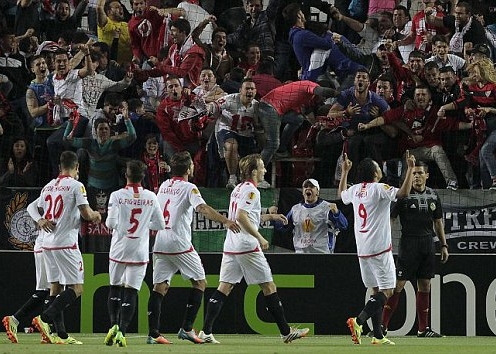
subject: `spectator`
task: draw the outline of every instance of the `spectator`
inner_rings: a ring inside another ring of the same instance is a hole
[[[2,164],[6,158],[11,152],[12,142],[13,136],[19,136],[24,134],[24,128],[21,120],[13,110],[9,102],[0,90],[0,164]]]
[[[54,94],[53,79],[49,72],[44,56],[40,55],[36,55],[31,58],[31,70],[35,77],[28,87],[26,94],[26,98],[27,106],[35,127],[45,127],[49,126],[48,117],[49,110],[49,105],[53,103]]]
[[[469,55],[467,59],[467,55],[465,56],[468,62],[470,63],[474,63],[485,58],[490,59],[491,59],[491,51],[490,49],[487,45],[483,44],[478,44],[471,50],[465,52]]]
[[[424,67],[424,81],[430,89],[432,101],[437,106],[441,105],[442,96],[439,78],[440,71],[438,65],[434,62],[427,62]]]
[[[195,43],[205,51],[205,58],[203,66],[212,68],[215,75],[217,83],[221,84],[226,76],[234,66],[234,61],[231,55],[226,50],[227,30],[222,27],[217,27],[215,24],[216,18],[212,16],[203,21],[193,30],[191,35]],[[207,44],[201,41],[200,36],[203,30],[209,23],[216,26],[212,33],[211,44]]]
[[[194,95],[189,95],[184,92],[179,78],[174,76],[169,76],[166,82],[167,95],[161,102],[157,110],[156,123],[160,130],[162,136],[166,158],[170,158],[175,152],[188,151],[193,156],[200,150],[201,144],[201,136],[195,131],[193,131],[190,122],[190,118],[198,113],[195,108],[191,107],[195,99]],[[200,171],[200,166],[196,165],[194,170]]]
[[[368,122],[387,111],[389,107],[386,101],[374,92],[370,90],[370,77],[368,73],[365,69],[361,69],[356,72],[354,86],[344,91],[339,95],[329,111],[330,116],[342,113],[349,121],[346,124],[347,128],[344,134],[346,138],[345,152],[350,156],[352,161],[360,161],[365,157],[371,157],[377,161],[383,161],[383,150],[390,142],[389,137],[379,128],[365,134],[360,133],[357,128],[358,124]],[[356,172],[356,168],[352,167],[349,175],[351,181],[355,182]]]
[[[142,182],[143,187],[157,193],[160,185],[163,182],[170,177],[171,167],[166,162],[160,153],[159,144],[156,134],[149,134],[143,139],[144,143],[144,147],[141,156],[141,160],[146,164],[147,168],[145,172],[145,176]]]
[[[407,8],[402,5],[397,5],[393,11],[393,27],[385,32],[385,37],[391,40],[395,43],[396,41],[401,40],[408,36],[411,32],[412,22]],[[414,47],[413,43],[408,45],[400,46],[396,47],[395,49],[404,63],[408,62],[409,56],[415,47]]]
[[[12,109],[22,121],[25,129],[32,123],[28,120],[29,114],[27,109],[25,96],[26,88],[29,83],[29,72],[27,68],[26,59],[24,55],[19,52],[18,43],[14,34],[13,30],[5,29],[0,31],[0,74],[5,75],[12,84],[12,88],[7,97],[10,103]]]
[[[70,135],[83,136],[86,125],[84,122],[88,117],[83,116],[81,125],[79,125],[79,109],[84,110],[83,93],[83,85],[82,80],[92,72],[92,63],[89,52],[89,48],[86,44],[81,46],[81,50],[76,57],[77,64],[84,56],[85,64],[81,69],[73,69],[69,62],[69,56],[68,52],[62,49],[55,52],[54,100],[53,122],[49,122],[49,124],[63,127],[51,135],[47,140],[47,146],[51,163],[53,177],[59,174],[59,157],[63,150],[63,138],[64,130],[67,125],[66,121],[71,117],[76,119],[74,130]],[[83,110],[82,115],[87,114]]]
[[[170,28],[174,43],[169,49],[169,55],[164,62],[158,64],[154,69],[147,71],[138,71],[137,79],[144,82],[143,78],[163,76],[164,75],[176,75],[184,81],[183,87],[193,88],[199,85],[199,78],[201,70],[205,57],[205,53],[202,48],[195,44],[190,34],[191,29],[188,21],[182,18],[170,22]]]
[[[261,55],[266,56],[274,56],[274,34],[272,29],[277,9],[282,0],[269,0],[266,10],[263,10],[263,0],[246,0],[245,5],[245,10],[247,14],[246,20],[238,27],[234,33],[228,34],[227,39],[228,48],[233,48],[232,53],[234,56],[239,57],[236,53],[246,49],[250,43],[255,43],[259,48]]]
[[[282,84],[278,79],[274,77],[274,60],[271,58],[265,58],[260,61],[257,69],[251,78],[255,82],[257,89],[257,93],[256,98],[259,99],[264,96],[273,89],[274,89],[282,85]]]
[[[434,35],[439,34],[444,34],[447,32],[442,29],[438,30],[436,26],[434,26],[428,18],[432,16],[441,19],[445,16],[442,11],[437,11],[435,7],[435,0],[422,0],[424,8],[416,13],[413,17],[411,31],[408,36],[395,42],[395,48],[414,43],[416,49],[425,54],[431,52],[432,50],[431,40]]]
[[[429,88],[426,86],[416,86],[414,100],[415,105],[414,109],[409,110],[402,106],[387,112],[383,115],[367,123],[360,123],[358,129],[362,131],[385,124],[392,123],[396,121],[402,121],[406,124],[408,136],[404,136],[400,144],[402,153],[407,150],[419,160],[428,161],[435,161],[441,172],[446,182],[446,188],[452,190],[458,190],[458,181],[444,150],[442,144],[442,133],[448,130],[465,129],[470,129],[472,124],[451,119],[441,120],[437,119],[437,107],[433,105]]]
[[[131,41],[131,47],[133,55],[133,62],[138,65],[141,65],[151,57],[155,57],[158,55],[160,48],[168,45],[160,42],[160,35],[165,15],[180,16],[184,15],[184,10],[175,8],[163,9],[158,9],[148,6],[146,0],[132,0],[131,3],[133,11],[133,15],[128,23],[128,28]]]
[[[397,99],[403,102],[409,99],[413,99],[413,92],[418,81],[424,78],[424,69],[425,61],[424,56],[419,50],[413,50],[409,56],[408,61],[404,66],[400,61],[393,53],[387,51],[388,60],[391,68],[390,72],[394,77],[397,84]]]
[[[463,55],[464,49],[466,47],[470,49],[474,47],[478,44],[488,44],[485,32],[484,27],[472,13],[472,8],[469,3],[461,1],[456,4],[454,14],[442,17],[435,16],[435,10],[430,7],[425,9],[426,17],[426,24],[442,29],[446,29],[453,34],[450,40],[449,50],[454,54]]]
[[[228,182],[226,188],[234,189],[238,183],[238,167],[239,159],[250,154],[255,152],[256,143],[255,136],[256,132],[261,130],[261,124],[259,120],[258,103],[255,99],[256,91],[256,84],[250,79],[244,79],[239,93],[232,94],[221,98],[215,102],[208,105],[209,113],[218,118],[216,125],[215,134],[220,156],[224,158],[229,176]],[[258,188],[264,188],[259,185]]]
[[[323,74],[328,70],[334,71],[342,87],[347,87],[350,83],[350,75],[354,75],[357,69],[362,66],[352,61],[342,53],[332,39],[332,32],[326,32],[324,36],[320,36],[305,28],[306,21],[305,16],[297,3],[293,3],[286,6],[283,12],[283,15],[288,23],[293,24],[289,34],[289,42],[291,43],[297,59],[301,66],[301,79],[306,80],[317,81],[318,77]]]
[[[203,68],[200,74],[200,86],[197,86],[192,92],[200,98],[201,98],[207,103],[213,102],[217,100],[226,95],[226,94],[220,87],[216,82],[216,78],[214,72],[211,68],[207,67],[208,68]]]
[[[64,138],[69,142],[71,146],[77,149],[85,149],[89,156],[88,180],[87,185],[90,204],[96,206],[96,197],[97,193],[105,193],[107,197],[122,184],[119,162],[119,151],[124,148],[132,144],[136,139],[136,134],[128,113],[127,107],[123,107],[122,112],[127,129],[127,135],[121,139],[113,139],[110,135],[110,127],[109,122],[103,119],[99,119],[94,122],[97,138],[78,138],[70,135],[72,128],[72,122],[70,119],[64,133]]]
[[[38,186],[38,179],[40,171],[39,169],[38,162],[34,160],[30,149],[28,140],[26,138],[18,137],[13,139],[12,149],[8,160],[0,168],[0,186],[5,187],[33,187]]]
[[[449,51],[448,42],[444,36],[437,35],[432,38],[432,43],[435,49],[436,54],[425,61],[426,63],[430,62],[434,62],[441,68],[448,66],[452,67],[455,73],[461,74],[465,66],[465,60],[459,56],[454,54],[450,54]]]
[[[106,1],[104,0],[98,0],[96,12],[98,37],[99,41],[105,42],[108,46],[112,46],[116,33],[118,34],[118,47],[116,60],[120,63],[132,61],[132,55],[130,38],[128,24],[126,20],[125,22],[123,7],[119,0]]]
[[[276,152],[278,158],[290,156],[289,147],[295,133],[305,119],[305,117],[302,112],[302,106],[311,104],[317,96],[322,97],[334,97],[338,94],[335,89],[321,87],[317,84],[307,80],[286,84],[272,90],[260,100],[260,118],[264,129],[266,142],[261,154],[265,164],[269,164]],[[280,134],[280,127],[282,123],[286,124]]]
[[[259,46],[255,43],[250,43],[244,48],[243,55],[240,62],[239,62],[238,66],[244,70],[246,75],[251,72],[255,72],[257,69],[260,61],[261,55],[261,51]]]
[[[467,116],[473,119],[474,123],[474,127],[472,143],[469,148],[466,158],[471,164],[476,165],[480,162],[480,166],[482,187],[486,189],[496,190],[496,160],[493,154],[496,148],[496,105],[496,73],[493,62],[488,59],[483,59],[475,63],[471,64],[467,67],[471,82],[468,86],[467,94],[453,102],[441,106],[438,113],[438,117],[445,117],[446,111],[457,110],[463,110]]]
[[[57,41],[61,33],[68,30],[75,31],[81,26],[81,20],[89,0],[81,0],[75,9],[73,14],[71,16],[71,5],[69,0],[58,0],[55,7],[55,17],[51,19],[46,19],[41,21],[41,32],[45,34],[45,39],[51,41]]]
[[[236,93],[240,91],[241,85],[242,80],[244,79],[245,73],[243,69],[239,67],[233,67],[230,72],[226,77],[224,81],[220,86],[222,90],[224,90],[227,94]]]
[[[393,27],[393,21],[391,13],[386,11],[381,12],[373,16],[369,17],[365,23],[362,23],[350,17],[342,15],[337,8],[333,8],[331,16],[338,21],[342,21],[353,30],[359,34],[362,39],[357,46],[360,52],[366,55],[371,54],[376,52],[380,44],[383,44],[383,41],[386,37],[386,33]]]

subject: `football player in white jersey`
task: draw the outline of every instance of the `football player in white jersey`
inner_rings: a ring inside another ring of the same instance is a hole
[[[169,344],[170,342],[159,333],[160,314],[163,297],[167,293],[173,275],[179,271],[184,279],[189,279],[192,284],[183,323],[178,333],[178,338],[196,343],[203,343],[204,341],[198,337],[192,327],[201,303],[206,285],[204,269],[199,256],[191,242],[191,225],[194,211],[196,211],[209,219],[222,224],[231,232],[238,233],[240,229],[236,222],[228,219],[206,204],[195,184],[188,182],[188,178],[193,177],[194,167],[191,155],[185,151],[173,155],[170,162],[172,178],[167,180],[161,184],[157,196],[164,215],[166,227],[157,234],[153,250],[154,267],[153,272],[153,279],[154,287],[150,297],[148,306],[149,322],[149,336],[147,340],[147,344]]]
[[[32,315],[33,312],[37,313],[41,313],[44,303],[49,300],[50,286],[47,277],[42,246],[45,233],[45,229],[52,231],[55,225],[45,219],[39,214],[37,205],[38,199],[28,204],[27,211],[33,220],[37,221],[37,225],[39,229],[34,245],[33,251],[35,264],[36,278],[36,290],[31,296],[13,315],[5,316],[2,320],[7,336],[12,343],[18,343],[17,330],[19,323],[28,315]]]
[[[165,221],[157,197],[153,192],[143,188],[141,182],[144,178],[147,167],[142,161],[132,160],[126,163],[126,175],[127,183],[125,187],[111,193],[108,206],[108,215],[106,221],[106,226],[112,229],[112,237],[109,255],[109,265],[110,287],[108,299],[108,310],[112,327],[105,338],[104,343],[110,346],[114,344],[121,347],[127,347],[125,335],[129,324],[134,316],[138,293],[146,273],[147,265],[149,261],[149,244],[150,230],[161,230],[165,228]]]
[[[384,337],[381,329],[383,308],[387,300],[393,293],[396,282],[395,268],[392,250],[390,219],[390,203],[398,198],[403,198],[409,195],[412,183],[412,170],[415,165],[415,157],[406,150],[406,159],[408,168],[405,179],[400,189],[379,182],[382,178],[382,172],[377,162],[369,158],[362,159],[358,166],[359,183],[347,188],[347,176],[353,164],[345,153],[342,165],[342,174],[338,190],[338,196],[346,204],[352,203],[354,211],[354,231],[362,279],[365,286],[372,289],[374,294],[369,300],[359,315],[348,319],[347,324],[355,344],[361,344],[362,325],[370,318],[372,319],[374,336],[372,340],[372,344],[394,345],[395,343]]]
[[[68,335],[65,329],[62,311],[80,296],[83,290],[84,274],[83,260],[78,245],[78,234],[81,216],[86,220],[97,223],[101,221],[101,214],[89,207],[84,185],[77,181],[79,170],[78,157],[73,151],[64,151],[60,157],[60,174],[42,189],[37,206],[43,218],[54,224],[53,228],[47,223],[43,229],[47,232],[44,237],[42,246],[47,268],[47,278],[51,285],[51,296],[57,296],[48,308],[39,316],[33,318],[33,324],[39,331],[44,341],[49,343],[66,344],[83,344]],[[51,335],[47,322],[54,322],[58,336]]]
[[[220,284],[210,299],[208,305],[203,329],[198,336],[208,343],[218,343],[212,333],[213,324],[233,287],[244,278],[247,284],[258,284],[262,290],[268,310],[276,321],[284,342],[288,343],[307,335],[309,329],[290,328],[286,320],[283,307],[278,295],[276,286],[273,280],[271,269],[263,253],[269,247],[269,243],[258,231],[260,223],[270,220],[287,224],[287,218],[281,214],[261,214],[261,206],[260,193],[257,187],[257,183],[264,180],[266,170],[260,154],[251,154],[241,159],[239,163],[240,175],[243,181],[235,187],[231,195],[229,206],[229,219],[237,222],[241,227],[241,231],[238,235],[228,230],[224,244],[223,255],[220,272]]]

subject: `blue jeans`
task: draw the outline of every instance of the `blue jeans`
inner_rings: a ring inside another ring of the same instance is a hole
[[[287,151],[289,145],[292,140],[294,135],[305,119],[303,115],[294,111],[290,111],[281,116],[277,112],[272,106],[264,102],[260,102],[259,107],[260,119],[264,129],[266,141],[265,145],[261,153],[262,159],[267,166],[280,145],[282,151]],[[281,135],[280,134],[280,129],[281,123],[286,123]]]
[[[494,151],[496,150],[496,130],[493,130],[487,137],[479,153],[480,167],[482,184],[483,188],[489,188],[492,184],[492,179],[496,177],[496,159],[494,155]]]

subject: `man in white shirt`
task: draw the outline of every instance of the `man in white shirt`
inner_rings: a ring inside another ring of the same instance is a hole
[[[153,276],[153,282],[154,286],[148,303],[149,329],[148,344],[170,344],[170,342],[159,333],[160,317],[163,298],[169,289],[171,280],[178,270],[184,279],[189,279],[192,284],[183,323],[178,333],[178,339],[187,340],[197,344],[204,343],[196,334],[192,327],[201,304],[206,285],[204,269],[200,258],[191,241],[191,227],[194,210],[207,218],[222,224],[233,233],[238,233],[241,229],[235,222],[228,219],[206,204],[195,184],[188,182],[189,178],[193,176],[194,166],[191,156],[186,150],[173,155],[170,162],[172,178],[167,180],[161,184],[157,195],[165,220],[165,230],[158,231],[153,250],[154,263]]]
[[[40,315],[33,319],[33,325],[37,328],[44,342],[62,344],[83,344],[69,336],[65,330],[63,315],[64,309],[76,300],[83,293],[84,271],[82,256],[78,246],[78,236],[81,215],[85,220],[97,223],[101,221],[100,213],[91,209],[88,202],[85,188],[82,183],[78,182],[79,167],[77,155],[71,151],[64,151],[60,157],[60,174],[42,189],[37,206],[41,217],[36,221],[39,225],[42,218],[47,220],[51,223],[45,223],[43,229],[46,233],[42,246],[44,252],[47,269],[47,278],[51,285],[51,296],[57,296],[50,306]],[[54,322],[58,336],[52,336],[47,322]]]
[[[415,164],[415,157],[406,150],[406,157],[408,168],[405,179],[400,189],[378,182],[383,178],[381,169],[375,161],[369,158],[363,159],[358,166],[358,180],[363,182],[347,187],[347,177],[352,165],[346,153],[342,165],[342,173],[337,195],[346,205],[352,203],[354,211],[354,229],[362,280],[365,286],[372,289],[374,293],[358,316],[349,318],[347,324],[351,332],[353,343],[361,344],[362,325],[370,318],[372,319],[374,336],[371,344],[395,345],[395,343],[384,337],[381,327],[383,307],[387,300],[393,293],[396,282],[395,268],[392,250],[390,219],[390,203],[397,198],[407,197],[410,192],[413,177],[412,170]]]
[[[234,221],[241,226],[241,232],[237,234],[228,229],[225,239],[220,274],[220,284],[209,300],[203,328],[198,336],[207,343],[219,343],[212,334],[213,323],[221,311],[223,305],[234,286],[244,278],[248,285],[255,284],[259,285],[262,290],[267,308],[276,321],[284,342],[289,343],[308,334],[309,328],[290,328],[286,320],[283,307],[275,285],[270,267],[263,253],[269,246],[268,241],[262,236],[258,230],[260,223],[270,220],[287,224],[287,218],[281,214],[261,214],[261,204],[260,193],[257,187],[257,183],[264,180],[266,170],[261,155],[257,154],[252,154],[242,158],[239,163],[242,182],[236,186],[231,194],[229,205],[229,219]]]
[[[109,315],[112,326],[109,330],[104,342],[109,346],[115,344],[120,347],[127,347],[125,335],[127,328],[133,317],[135,312],[138,292],[144,279],[149,261],[149,230],[161,230],[165,228],[165,222],[156,195],[141,186],[147,167],[143,162],[135,160],[127,161],[126,172],[127,185],[123,188],[111,193],[108,206],[108,215],[105,223],[107,227],[113,229],[109,257],[110,289],[108,299],[108,307]]]

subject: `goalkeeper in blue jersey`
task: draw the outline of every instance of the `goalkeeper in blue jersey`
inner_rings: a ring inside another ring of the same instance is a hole
[[[325,201],[319,197],[320,187],[318,181],[314,179],[306,179],[302,185],[302,189],[303,201],[293,206],[287,215],[288,223],[286,226],[281,223],[274,225],[277,230],[283,231],[292,229],[293,233],[293,242],[296,253],[333,253],[336,241],[336,236],[341,230],[345,230],[348,226],[348,222],[343,213],[339,211],[336,204]]]

